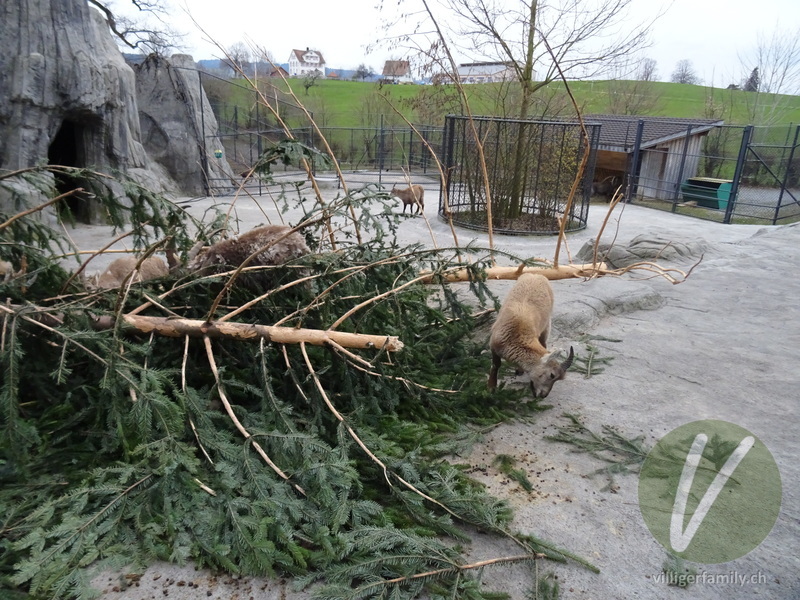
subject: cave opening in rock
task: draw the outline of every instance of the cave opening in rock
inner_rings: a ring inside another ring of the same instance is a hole
[[[88,166],[88,151],[87,142],[91,137],[91,127],[89,123],[78,119],[66,118],[62,122],[48,149],[48,161],[49,165],[82,168]],[[59,195],[64,194],[81,187],[87,192],[80,192],[67,197],[60,203],[59,210],[65,217],[68,212],[71,218],[81,222],[90,222],[91,215],[88,183],[85,179],[61,173],[55,173],[56,190]]]

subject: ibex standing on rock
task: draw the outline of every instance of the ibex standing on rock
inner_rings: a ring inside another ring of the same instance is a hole
[[[405,189],[392,188],[391,194],[399,198],[403,201],[403,214],[407,206],[412,206],[411,213],[416,205],[417,209],[414,215],[424,210],[424,188],[420,185],[412,185]]]
[[[574,358],[574,353],[571,347],[566,361],[560,362],[555,356],[548,356],[546,345],[550,329],[553,304],[553,291],[546,277],[539,274],[525,273],[520,276],[503,303],[491,331],[490,344],[492,355],[492,365],[489,377],[489,387],[494,390],[497,385],[497,374],[503,358],[515,364],[529,375],[531,388],[534,396],[543,398],[548,395],[556,381],[563,379]]]

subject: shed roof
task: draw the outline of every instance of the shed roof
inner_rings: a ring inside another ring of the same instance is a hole
[[[684,137],[689,132],[693,135],[707,132],[713,128],[724,124],[723,120],[640,116],[588,114],[584,116],[584,120],[587,124],[596,123],[601,125],[598,149],[620,152],[631,152],[635,143],[639,121],[644,121],[641,148],[646,149],[670,141]]]

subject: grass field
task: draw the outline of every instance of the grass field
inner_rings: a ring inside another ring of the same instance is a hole
[[[724,120],[726,124],[782,125],[800,122],[800,96],[780,96],[774,98],[749,92],[683,84],[653,82],[644,90],[634,82],[604,81],[580,81],[569,84],[584,113],[606,114],[620,111],[626,101],[618,99],[625,95],[637,99],[628,101],[636,114],[682,118],[712,118]],[[442,124],[445,113],[460,111],[454,86],[380,85],[367,82],[320,80],[306,91],[300,79],[290,79],[290,84],[298,100],[314,113],[318,125],[333,127],[378,126],[382,120],[387,125],[404,123],[397,110],[414,123],[423,122],[435,125]],[[473,115],[513,114],[517,93],[513,90],[505,92],[499,84],[476,84],[466,86]],[[537,93],[538,116],[547,112],[563,115],[573,113],[561,84],[555,83]],[[229,102],[244,105],[252,104],[253,94],[232,86],[228,92]],[[278,81],[279,96],[288,101],[293,101],[282,82]],[[276,85],[273,79],[264,86]]]

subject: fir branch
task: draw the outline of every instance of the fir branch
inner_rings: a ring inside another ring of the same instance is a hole
[[[224,387],[220,379],[214,356],[210,338],[205,335],[203,339],[209,364],[217,384],[217,391],[222,402],[229,417],[234,424],[236,428],[246,440],[250,440],[251,435],[244,427],[236,415],[225,393]],[[272,470],[282,479],[290,483],[289,478],[271,459],[257,442],[252,442],[252,446]],[[296,484],[292,483],[292,485],[301,495],[306,495],[305,491]]]
[[[570,421],[569,425],[557,427],[558,431],[557,435],[547,436],[548,440],[569,444],[575,447],[573,452],[584,452],[608,465],[596,470],[592,474],[607,474],[610,483],[603,490],[613,489],[613,474],[618,473],[630,473],[643,463],[649,452],[644,443],[644,437],[628,438],[609,426],[602,426],[602,433],[596,433],[585,426],[577,415],[564,413],[564,417]]]

